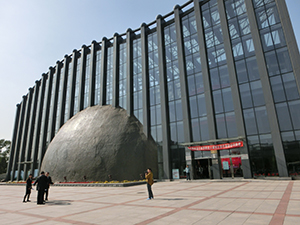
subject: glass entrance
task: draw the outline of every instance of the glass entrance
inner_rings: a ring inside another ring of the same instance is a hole
[[[233,177],[231,178],[238,177],[243,177],[242,164],[241,160],[240,151],[235,149],[231,149],[229,150],[222,150],[221,149],[220,154],[222,169],[222,176],[225,177]]]
[[[194,166],[194,179],[211,179],[211,159],[209,158],[203,158],[201,159],[195,159]]]

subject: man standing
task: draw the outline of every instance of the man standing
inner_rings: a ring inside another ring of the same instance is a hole
[[[30,202],[29,198],[30,198],[31,191],[32,185],[32,174],[29,174],[29,175],[26,181],[26,192],[24,197],[23,200],[24,204],[26,202],[25,200],[27,196],[27,202]]]
[[[47,186],[45,190],[45,201],[48,201],[48,196],[50,185],[50,184],[54,184],[52,181],[51,177],[49,176],[49,172],[45,172],[47,173],[45,174],[47,178],[48,183],[47,181]]]
[[[145,173],[145,176],[147,184],[148,194],[148,199],[146,200],[150,200],[153,199],[153,193],[151,187],[153,184],[154,183],[153,178],[153,174],[151,168],[148,168],[147,171],[147,173]]]
[[[38,192],[37,199],[37,204],[45,204],[44,201],[44,194],[46,187],[47,189],[47,184],[48,180],[46,176],[45,175],[44,171],[42,171],[41,174],[34,183],[33,185],[36,185],[36,183],[38,184],[37,187]]]
[[[185,169],[186,175],[186,180],[191,180],[190,177],[190,169],[188,165],[187,164]]]

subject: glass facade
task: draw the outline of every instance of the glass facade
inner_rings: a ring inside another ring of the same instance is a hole
[[[61,74],[55,73],[56,67],[38,83],[39,91],[36,103],[25,101],[21,103],[23,111],[37,105],[37,115],[31,119],[32,125],[23,128],[21,124],[15,127],[15,132],[21,134],[31,127],[33,135],[31,149],[22,148],[13,149],[7,174],[10,179],[26,179],[26,174],[30,170],[36,174],[40,168],[41,162],[53,135],[59,131],[61,124],[60,117],[63,125],[72,117],[89,106],[89,96],[95,96],[94,105],[110,105],[114,102],[135,116],[146,129],[157,144],[159,153],[160,178],[172,178],[171,169],[178,169],[181,177],[185,176],[183,170],[188,163],[196,170],[200,164],[205,165],[207,172],[206,178],[221,178],[225,176],[243,176],[247,178],[265,176],[300,176],[300,110],[299,75],[293,66],[300,63],[297,58],[292,58],[289,51],[296,48],[296,42],[288,43],[286,37],[291,34],[285,32],[281,19],[289,13],[277,8],[278,0],[212,0],[190,2],[183,7],[175,7],[174,12],[162,18],[161,31],[151,23],[145,31],[146,46],[142,46],[140,28],[132,32],[132,39],[126,41],[126,33],[120,35],[120,41],[112,44],[112,37],[105,45],[101,42],[96,44],[95,59],[91,58],[91,46],[75,52],[61,61]],[[243,150],[221,150],[216,159],[211,156],[216,153],[198,151],[193,154],[188,153],[186,146],[227,143],[231,141],[244,141]],[[29,152],[32,163],[18,168],[17,164],[29,159],[23,157],[25,149]],[[192,177],[201,178],[199,171],[194,171]],[[24,120],[25,112],[19,114],[19,120]],[[114,62],[118,62],[118,70],[114,71]],[[90,82],[92,73],[96,82]],[[231,171],[224,169],[226,162]],[[234,164],[234,160],[239,162],[237,169]],[[112,90],[119,90],[115,97]],[[234,101],[236,94],[241,101]],[[166,163],[170,164],[169,168],[162,165]],[[92,67],[92,60],[97,64]],[[54,134],[50,134],[54,126]]]

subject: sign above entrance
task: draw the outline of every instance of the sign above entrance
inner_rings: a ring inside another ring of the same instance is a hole
[[[221,150],[227,149],[238,148],[243,147],[243,141],[237,141],[239,142],[234,142],[222,144],[216,145],[197,146],[188,147],[189,150],[194,151],[204,151]]]

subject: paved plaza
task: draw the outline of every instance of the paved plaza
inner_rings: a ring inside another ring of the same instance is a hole
[[[170,182],[158,182],[153,185],[154,200],[147,200],[147,194],[146,185],[142,185],[127,187],[73,187],[51,186],[49,202],[44,205],[36,205],[36,190],[32,191],[31,202],[22,203],[25,186],[0,185],[0,224],[63,224],[173,224],[222,224],[226,225],[239,224],[255,225],[260,224],[276,224],[293,225],[300,224],[300,181],[257,180],[221,181],[208,180],[204,181],[187,181],[182,180]]]

